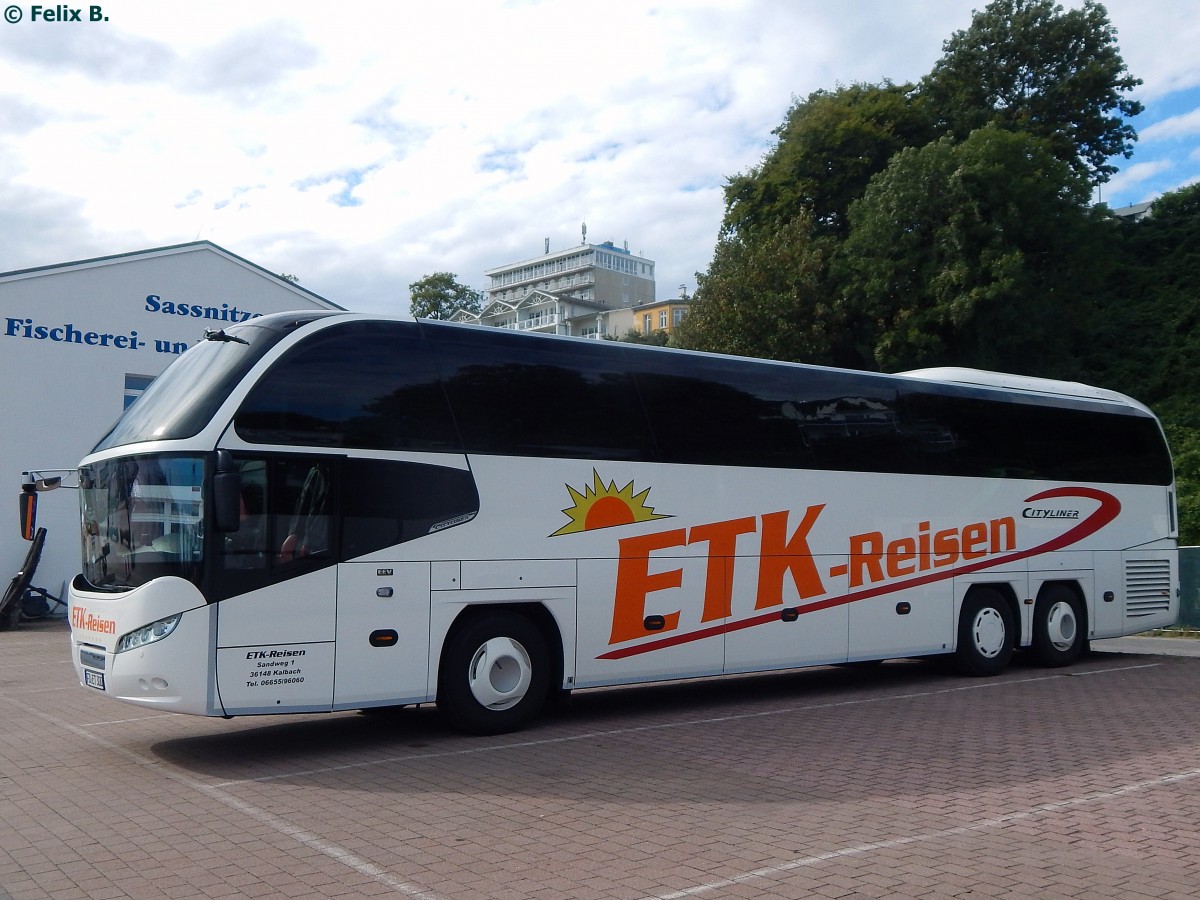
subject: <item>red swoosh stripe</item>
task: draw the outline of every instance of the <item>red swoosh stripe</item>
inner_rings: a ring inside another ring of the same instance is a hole
[[[798,614],[805,614],[940,581],[1009,563],[1065,548],[1095,533],[1114,520],[1120,513],[1121,505],[1118,499],[1109,493],[1087,487],[1067,487],[1045,490],[1025,499],[1026,503],[1068,497],[1079,497],[1094,500],[1100,504],[1097,510],[1061,535],[1034,547],[957,567],[828,598],[796,608]],[[780,620],[781,608],[735,622],[726,622],[708,627],[610,651],[597,657],[602,660],[621,659],[722,634],[733,632]]]

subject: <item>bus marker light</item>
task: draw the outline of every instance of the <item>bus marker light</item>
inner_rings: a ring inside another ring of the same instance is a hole
[[[388,629],[386,630],[379,630],[372,632],[369,638],[370,645],[374,647],[389,647],[398,644],[398,635],[396,631]]]
[[[902,615],[908,615],[911,611],[911,603],[902,601],[896,604],[896,610],[897,614]]]

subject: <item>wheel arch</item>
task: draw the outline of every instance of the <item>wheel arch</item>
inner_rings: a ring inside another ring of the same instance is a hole
[[[479,617],[503,611],[520,615],[532,622],[542,635],[549,651],[551,664],[550,683],[552,692],[561,690],[565,672],[564,640],[558,621],[548,608],[539,600],[494,603],[475,603],[464,606],[453,619],[442,642],[436,670],[439,674],[445,662],[446,655],[458,632]]]
[[[1048,579],[1039,585],[1033,606],[1030,624],[1031,639],[1026,649],[1042,666],[1059,667],[1070,665],[1089,648],[1090,620],[1092,612],[1089,608],[1087,594],[1082,584],[1075,578]],[[1064,603],[1068,603],[1072,609],[1066,618],[1054,611]]]
[[[1090,613],[1088,599],[1081,585],[1077,579],[1053,579],[1042,582],[1035,598],[1035,603],[1039,600],[1049,591],[1060,587],[1071,591],[1079,603],[1079,610],[1083,618],[1082,629],[1085,635],[1090,634]]]
[[[1001,595],[1012,616],[1012,621],[1017,629],[1017,637],[1020,633],[1020,625],[1022,621],[1021,606],[1018,593],[1010,581],[985,581],[973,583],[967,588],[957,606],[955,613],[956,623],[964,605],[973,595],[982,590],[995,590]]]
[[[972,677],[986,677],[998,675],[1007,667],[1016,649],[1020,618],[1020,609],[1016,593],[1011,584],[1003,581],[975,582],[965,591],[956,611],[955,648],[951,657],[959,674]]]

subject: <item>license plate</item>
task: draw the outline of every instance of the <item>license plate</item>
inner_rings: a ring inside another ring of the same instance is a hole
[[[104,673],[88,670],[84,670],[84,682],[86,686],[92,687],[103,691],[105,688]]]

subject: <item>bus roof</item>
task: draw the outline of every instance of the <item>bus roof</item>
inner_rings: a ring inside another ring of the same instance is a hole
[[[1147,409],[1144,405],[1130,397],[1115,391],[1074,382],[1002,373],[963,367],[932,367],[896,373],[900,376],[925,380],[995,388],[1043,395],[1087,398]]]

